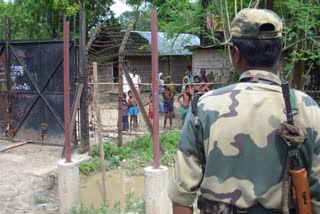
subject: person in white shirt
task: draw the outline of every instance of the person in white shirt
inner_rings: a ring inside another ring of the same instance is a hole
[[[137,73],[137,69],[133,69],[133,73],[132,78],[131,76],[134,85],[138,93],[140,93],[139,84],[140,86],[141,81],[140,77]]]
[[[128,82],[124,74],[123,74],[122,78],[123,86],[123,93],[127,93],[125,94],[128,95],[128,91],[130,90],[130,87]],[[129,73],[130,76],[133,81],[133,74],[131,73]]]

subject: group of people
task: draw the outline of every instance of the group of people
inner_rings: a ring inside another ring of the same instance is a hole
[[[203,67],[200,72],[201,76],[192,76],[192,72],[189,66],[187,68],[186,75],[183,79],[183,84],[181,90],[181,92],[176,99],[180,105],[179,113],[181,117],[182,124],[184,124],[184,121],[189,110],[190,103],[192,99],[192,96],[200,92],[203,93],[209,91],[208,86],[204,83],[208,82],[205,69]],[[159,73],[159,112],[164,114],[164,124],[163,128],[167,130],[167,125],[169,122],[169,129],[172,129],[173,125],[173,119],[175,116],[174,105],[175,95],[177,94],[176,85],[172,81],[171,77],[167,76],[164,81],[163,73]],[[138,115],[139,113],[137,104],[135,99],[131,90],[127,90],[128,84],[125,77],[123,77],[123,83],[124,91],[123,96],[122,111],[123,119],[122,117],[124,131],[131,130],[136,130],[138,126]],[[137,91],[139,94],[139,85],[141,81],[136,69],[134,69],[130,75]],[[149,95],[149,102],[145,105],[149,105],[148,114],[149,119],[153,121],[152,93]]]
[[[138,126],[138,113],[139,113],[137,104],[132,91],[131,91],[127,80],[124,73],[122,77],[123,89],[122,110],[122,114],[123,130],[126,131],[130,129],[131,130],[136,130]],[[131,74],[130,72],[129,75],[131,78],[137,93],[140,93],[140,87],[141,81],[140,77],[137,73],[137,69],[134,68]],[[130,125],[129,122],[129,117],[130,119]]]
[[[122,106],[122,114],[123,130],[128,132],[129,128],[132,130],[136,130],[138,126],[138,107],[135,99],[131,90],[129,90],[128,93],[128,100],[127,98],[127,94],[125,93],[123,93]],[[129,125],[129,115],[130,117],[130,127]]]
[[[191,66],[188,66],[185,76],[183,78],[183,82],[180,95],[178,95],[177,100],[180,105],[180,109],[179,111],[181,118],[182,126],[184,123],[184,121],[189,110],[190,103],[192,99],[192,96],[198,93],[204,93],[210,90],[209,89],[206,83],[208,83],[208,79],[206,75],[206,70],[203,68],[200,69],[200,76],[197,75],[193,77],[192,74]],[[167,122],[169,119],[169,129],[172,129],[172,120],[175,115],[174,108],[174,101],[176,93],[176,87],[172,80],[170,76],[167,76],[164,81],[163,73],[159,73],[158,79],[159,87],[159,112],[164,112],[164,129],[168,128],[167,127]]]

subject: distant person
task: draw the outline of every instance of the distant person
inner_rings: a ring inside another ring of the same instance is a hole
[[[159,112],[163,113],[164,111],[163,95],[162,92],[163,94],[164,86],[163,73],[160,72],[158,75],[159,92]]]
[[[140,87],[141,81],[140,77],[137,73],[137,69],[133,69],[133,73],[131,78],[132,78],[133,83],[139,95],[140,91]]]
[[[197,75],[195,76],[194,77],[194,82],[195,84],[192,88],[192,94],[194,95],[198,93],[201,89],[201,85],[199,83],[201,82],[201,78]]]
[[[150,120],[151,122],[153,119],[153,97],[152,92],[149,96],[149,104],[148,117]]]
[[[189,83],[190,84],[194,83],[193,82],[193,78],[192,67],[193,66],[189,65],[188,64],[187,69],[185,73],[185,75],[188,77]]]
[[[181,92],[182,94],[184,92],[186,85],[190,84],[189,83],[189,79],[188,76],[184,76],[183,78]]]
[[[203,82],[200,82],[204,84],[200,85],[200,92],[204,94],[205,93],[209,91],[210,90],[207,84],[204,83],[206,82],[201,81]]]
[[[182,120],[182,125],[183,125],[187,114],[189,110],[189,107],[192,96],[191,93],[191,86],[189,85],[187,85],[184,92],[177,97],[177,99],[180,104],[180,113]],[[182,101],[180,100],[181,96],[183,98]]]
[[[208,82],[208,78],[206,73],[206,69],[205,68],[201,68],[200,71],[200,76],[201,82],[203,82],[207,83]]]
[[[171,76],[167,76],[166,79],[166,84],[171,84],[167,86],[169,87],[170,90],[172,98],[173,97],[176,95],[176,88],[172,80]]]
[[[164,120],[164,129],[166,129],[167,120],[169,119],[170,129],[172,129],[173,112],[174,110],[173,106],[173,102],[170,87],[166,86],[165,86],[165,88],[163,92],[164,104],[164,113],[165,111]]]
[[[126,100],[127,96],[126,98],[126,93],[123,93],[122,109],[122,115],[123,127],[123,131],[127,131],[129,128],[129,124],[128,120],[129,114],[129,109],[128,104]]]
[[[128,93],[129,97],[128,102],[129,109],[130,121],[130,129],[136,130],[138,125],[137,116],[138,118],[138,109],[137,104],[134,98],[131,89]]]
[[[130,87],[126,78],[125,74],[123,74],[122,77],[123,89],[123,93],[129,94],[128,93],[128,92],[130,89]],[[132,80],[133,74],[131,73],[129,73],[129,75],[131,78]]]
[[[169,87],[171,96],[171,100],[174,100],[174,98],[177,92],[176,91],[176,87],[173,81],[172,80],[171,76],[167,76],[166,79],[166,84],[171,84],[167,87]],[[172,117],[175,118],[175,112],[173,107]]]

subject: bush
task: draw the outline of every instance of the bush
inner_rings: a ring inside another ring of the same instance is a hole
[[[112,168],[120,165],[121,161],[127,160],[127,164],[125,167],[130,170],[135,170],[138,168],[144,167],[151,164],[153,160],[153,150],[152,137],[149,135],[142,135],[144,136],[139,136],[132,141],[129,142],[120,147],[110,144],[112,143],[106,142],[103,144],[104,148],[105,157],[108,166]],[[179,141],[180,133],[179,131],[160,133],[160,144],[163,150],[161,153],[160,158],[161,164],[169,166],[173,165],[175,158],[178,141]],[[80,164],[80,171],[84,173],[84,174],[88,174],[99,169],[100,167],[100,152],[99,145],[91,145],[90,155],[94,158],[86,162]]]
[[[95,156],[92,157],[92,158],[87,161],[81,163],[79,167],[79,170],[83,173],[87,175],[98,169],[99,169],[100,165],[100,161],[99,157]]]

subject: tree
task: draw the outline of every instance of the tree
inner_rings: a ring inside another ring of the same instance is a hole
[[[147,2],[143,2],[145,3],[136,6],[134,5],[130,5],[134,8],[133,9],[132,11],[127,11],[120,15],[118,19],[118,21],[121,25],[121,29],[125,30],[130,25],[128,24],[133,24],[133,30],[144,31],[150,31],[151,21],[151,17],[150,13],[151,9],[151,4]]]
[[[14,0],[7,3],[2,0],[0,0],[0,6],[1,12],[0,16],[1,22],[0,27],[2,38],[5,38],[6,25],[8,18],[10,21],[10,30],[12,39],[38,39],[61,38],[62,36],[63,16],[68,16],[71,21],[71,26],[74,30],[71,30],[71,38],[77,38],[78,21],[79,1],[67,0]],[[113,4],[112,0],[84,0],[79,3],[84,3],[86,7],[88,25],[87,29],[91,29],[98,21],[110,23],[118,23],[114,17],[114,13],[110,10],[110,6]]]
[[[201,0],[196,1],[182,0],[145,0],[158,9],[158,19],[159,31],[164,31],[176,36],[176,33],[191,33],[199,36],[203,46],[207,46],[225,43],[230,37],[229,29],[231,21],[237,12],[244,8],[269,8],[274,10],[285,22],[283,43],[284,47],[283,49],[285,57],[284,61],[286,73],[291,77],[293,85],[299,88],[302,88],[303,77],[313,66],[320,65],[320,35],[319,31],[320,27],[320,4],[319,0],[289,0],[285,1],[277,0],[269,0],[265,1],[259,0]],[[137,5],[142,4],[143,0],[126,0],[126,4]],[[305,72],[305,68],[309,69]]]
[[[284,19],[285,23],[284,34],[285,32],[284,43],[284,49],[286,57],[285,66],[287,75],[292,81],[292,85],[299,89],[303,88],[304,75],[316,65],[320,66],[320,21],[319,23],[320,15],[320,1],[311,1],[307,2],[299,1],[289,0],[282,2],[280,1],[275,3],[276,8]]]

